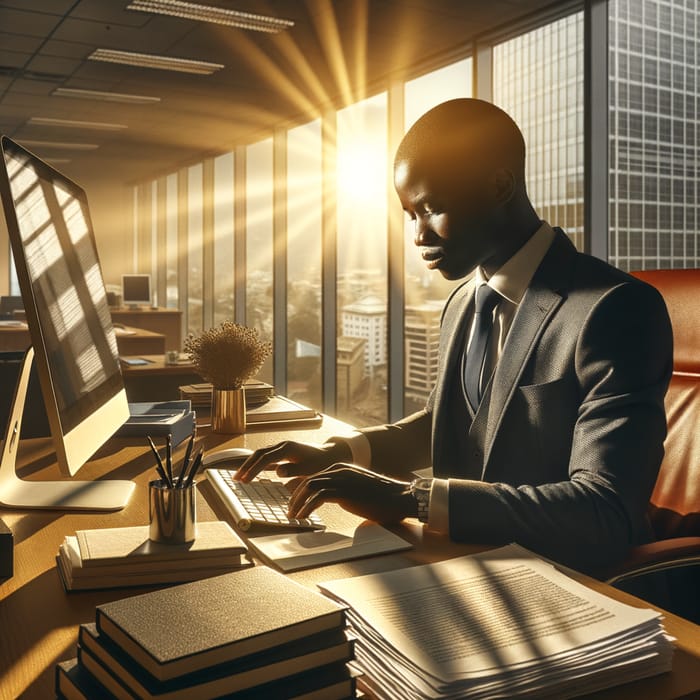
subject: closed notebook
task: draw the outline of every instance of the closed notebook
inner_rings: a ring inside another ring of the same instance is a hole
[[[342,629],[345,625],[345,609],[322,595],[301,585],[266,567],[260,566],[99,605],[95,611],[98,631],[117,644],[148,672],[160,680],[167,680],[211,666],[237,659],[328,630]]]
[[[116,697],[111,693],[86,670],[79,664],[77,657],[69,660],[60,662],[56,665],[55,676],[55,692],[67,700],[112,700]]]
[[[215,557],[223,559],[230,557],[239,557],[247,551],[246,546],[228,523],[221,521],[204,522],[197,523],[197,536],[193,542],[185,544],[167,544],[154,542],[149,539],[149,526],[80,530],[76,532],[81,562],[84,569],[114,565],[126,570],[131,565],[137,566],[153,562],[180,561],[184,559],[191,561],[202,558]]]
[[[190,700],[194,698],[216,698],[233,693],[256,690],[282,678],[287,682],[302,672],[347,662],[352,659],[354,642],[347,639],[343,630],[331,630],[307,637],[292,644],[286,644],[264,652],[207,668],[166,681],[159,681],[137,664],[115,644],[97,632],[95,624],[81,625],[79,637],[79,658],[82,665],[115,696],[128,698],[130,693],[139,698],[166,700]],[[275,697],[275,695],[259,693],[257,697]]]

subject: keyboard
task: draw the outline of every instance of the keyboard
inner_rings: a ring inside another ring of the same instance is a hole
[[[244,483],[232,480],[235,471],[223,469],[210,468],[205,470],[205,475],[217,494],[221,502],[233,519],[236,526],[243,531],[259,528],[282,528],[300,530],[324,530],[325,525],[319,516],[313,512],[308,518],[295,519],[287,517],[287,509],[291,494],[282,481],[260,478],[248,483]]]

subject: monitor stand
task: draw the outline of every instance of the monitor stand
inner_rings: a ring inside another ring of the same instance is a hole
[[[23,359],[11,408],[0,460],[0,505],[7,508],[26,509],[90,510],[115,511],[125,507],[136,485],[131,481],[106,480],[102,481],[25,481],[16,474],[16,460],[23,414],[34,352],[31,346]]]

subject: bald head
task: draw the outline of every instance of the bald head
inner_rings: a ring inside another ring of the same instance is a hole
[[[451,180],[483,174],[483,169],[504,169],[511,173],[516,185],[524,185],[525,147],[523,136],[515,122],[502,110],[490,103],[481,100],[464,98],[448,101],[437,106],[426,113],[413,125],[404,137],[397,151],[394,164],[396,168],[403,163],[414,169],[434,175],[439,174]]]

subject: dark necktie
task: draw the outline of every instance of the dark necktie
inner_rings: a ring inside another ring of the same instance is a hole
[[[493,324],[493,311],[501,299],[501,295],[495,290],[486,284],[482,284],[476,291],[475,314],[473,324],[474,329],[470,344],[465,356],[464,367],[464,387],[469,401],[473,410],[476,411],[480,402],[482,394],[480,381]]]

